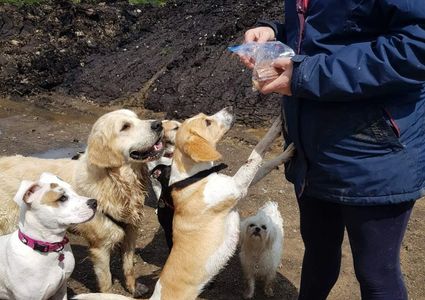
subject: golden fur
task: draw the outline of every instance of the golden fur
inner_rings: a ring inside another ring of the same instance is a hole
[[[80,233],[88,242],[90,249],[90,256],[93,262],[101,292],[108,291],[112,284],[109,267],[110,253],[113,247],[120,242],[123,258],[123,268],[128,290],[137,295],[133,262],[133,258],[138,229],[143,218],[143,206],[149,180],[145,160],[132,159],[131,151],[147,151],[155,157],[157,149],[152,150],[162,136],[162,127],[153,132],[152,121],[142,121],[133,112],[126,110],[118,110],[102,116],[94,125],[88,139],[88,147],[79,160],[59,159],[42,159],[31,157],[16,156],[0,158],[0,180],[2,184],[0,188],[0,235],[13,231],[17,224],[18,208],[12,200],[21,179],[36,180],[45,171],[53,173],[72,185],[76,192],[87,197],[98,199],[98,212],[95,218],[89,222],[74,227],[73,231]],[[126,225],[120,226],[112,218]]]

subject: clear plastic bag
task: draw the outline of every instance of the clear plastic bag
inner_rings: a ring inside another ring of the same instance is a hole
[[[271,66],[271,63],[276,59],[280,57],[291,57],[295,55],[295,52],[288,46],[278,41],[269,42],[260,43],[254,42],[230,47],[227,49],[240,56],[245,56],[254,59],[254,65],[252,78],[254,87],[258,87],[258,82],[272,80],[278,77],[280,74],[276,69]]]

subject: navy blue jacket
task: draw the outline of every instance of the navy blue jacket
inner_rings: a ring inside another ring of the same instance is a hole
[[[265,23],[275,30],[277,38],[299,52],[293,59],[292,97],[284,97],[282,106],[287,125],[289,142],[294,141],[298,153],[286,169],[287,179],[294,183],[298,197],[302,194],[335,202],[357,205],[374,205],[396,203],[417,199],[425,194],[425,0],[310,0],[305,14],[305,24],[299,22],[296,0],[286,0],[285,5],[285,25],[277,23]]]

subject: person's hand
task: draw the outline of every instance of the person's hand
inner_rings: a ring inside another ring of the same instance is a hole
[[[270,27],[264,26],[260,26],[262,27],[257,27],[249,30],[245,32],[244,39],[244,43],[257,42],[263,42],[272,41],[276,39],[274,30]]]
[[[262,82],[258,82],[257,88],[261,93],[265,94],[269,94],[275,92],[284,95],[291,96],[292,94],[291,88],[291,84],[293,68],[293,63],[291,59],[286,57],[282,57],[277,59],[273,61],[271,67],[275,68],[280,75],[276,79],[269,81]]]
[[[276,39],[274,30],[270,27],[264,26],[260,26],[262,27],[257,27],[249,30],[245,32],[244,39],[244,43],[257,42],[261,43],[262,42],[272,41]],[[252,69],[254,65],[255,61],[251,57],[243,56],[239,56],[243,64],[250,69]]]

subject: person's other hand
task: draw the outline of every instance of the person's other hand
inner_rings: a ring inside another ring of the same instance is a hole
[[[274,30],[270,27],[264,26],[260,26],[262,27],[257,27],[249,30],[245,32],[244,39],[244,43],[257,42],[263,42],[272,41],[276,39]],[[245,66],[251,69],[253,68],[255,61],[250,57],[244,56],[240,56],[241,61],[245,64]]]
[[[291,96],[292,94],[291,88],[291,84],[293,68],[293,63],[291,59],[286,57],[282,57],[274,60],[271,66],[275,68],[280,74],[276,79],[269,81],[263,82],[259,82],[257,88],[261,93],[265,94],[269,94],[275,92],[284,95]]]
[[[245,32],[244,39],[244,43],[257,42],[263,42],[272,41],[276,39],[274,30],[270,27],[264,26],[260,26],[262,27],[257,27],[249,30]]]

